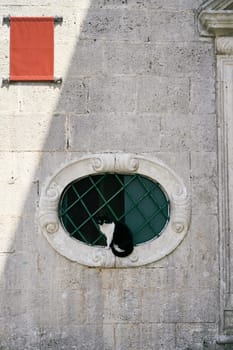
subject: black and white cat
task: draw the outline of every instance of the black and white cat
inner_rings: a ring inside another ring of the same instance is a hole
[[[99,222],[100,231],[106,236],[107,242],[107,248],[111,248],[114,255],[118,256],[119,257],[126,257],[132,253],[134,248],[132,235],[131,232],[128,227],[124,224],[120,222],[108,222],[104,219],[100,224]]]

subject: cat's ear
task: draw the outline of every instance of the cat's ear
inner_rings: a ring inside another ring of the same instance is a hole
[[[95,218],[96,221],[98,225],[103,225],[104,221],[104,218],[101,216],[99,216]]]

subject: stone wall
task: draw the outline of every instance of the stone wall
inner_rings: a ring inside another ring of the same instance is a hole
[[[19,350],[33,349],[124,350],[173,350],[202,349],[203,339],[213,339],[218,332],[219,308],[219,277],[217,199],[217,154],[215,96],[215,60],[212,40],[201,40],[197,28],[196,17],[201,0],[80,0],[54,1],[0,0],[0,16],[11,15],[22,16],[63,15],[63,25],[55,25],[55,75],[64,77],[61,86],[44,83],[14,83],[0,88],[0,223],[1,227],[0,242],[0,349]],[[40,194],[47,178],[56,172],[60,167],[90,152],[125,151],[156,156],[176,171],[186,184],[192,198],[192,223],[186,238],[174,252],[157,262],[137,268],[119,269],[88,268],[68,260],[55,252],[42,235],[37,220],[37,210]],[[9,26],[0,25],[0,71],[3,78],[9,75]]]

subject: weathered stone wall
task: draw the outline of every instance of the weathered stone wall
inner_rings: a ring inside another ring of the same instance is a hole
[[[17,349],[142,350],[169,350],[202,349],[203,338],[211,339],[218,333],[219,275],[218,248],[216,135],[215,86],[215,60],[212,40],[200,40],[196,20],[196,11],[202,0],[102,0],[58,1],[0,0],[0,15],[34,16],[39,15],[62,15],[64,24],[55,26],[55,75],[64,77],[62,87],[44,83],[18,83],[0,88],[0,198],[1,202],[0,211],[0,349]],[[192,205],[192,223],[186,238],[173,253],[156,263],[133,269],[104,269],[88,268],[69,261],[55,252],[40,232],[37,217],[38,199],[46,179],[62,166],[88,152],[120,151],[146,153],[160,158],[180,175],[191,193]],[[7,77],[9,73],[9,26],[0,25],[0,76]]]

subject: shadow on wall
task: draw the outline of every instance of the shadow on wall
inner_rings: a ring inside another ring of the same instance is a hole
[[[108,326],[103,327],[103,290],[101,272],[95,269],[89,269],[73,263],[56,253],[40,232],[36,218],[37,207],[41,188],[47,177],[57,171],[61,165],[79,157],[82,153],[112,150],[139,150],[138,137],[143,137],[148,129],[143,120],[137,119],[136,108],[136,73],[130,62],[134,55],[133,50],[128,50],[129,41],[136,45],[144,40],[145,10],[136,17],[134,11],[124,7],[124,0],[119,8],[101,8],[101,1],[92,1],[82,24],[78,8],[64,7],[64,23],[60,28],[56,28],[56,63],[58,72],[63,70],[63,83],[61,88],[41,83],[32,84],[28,83],[11,85],[5,93],[9,95],[14,88],[18,99],[14,113],[15,133],[9,143],[14,145],[6,154],[12,174],[6,188],[7,198],[12,204],[12,211],[8,211],[6,222],[2,227],[7,231],[8,222],[15,223],[15,234],[6,251],[0,252],[4,266],[1,281],[0,348],[5,349],[45,349],[49,348],[70,349],[101,349],[113,348],[114,337],[112,327]],[[73,53],[64,79],[66,60],[73,47]],[[120,63],[122,70],[118,75],[117,67]],[[22,199],[27,194],[21,213]],[[52,108],[57,98],[57,104]]]
[[[135,6],[127,5],[127,1],[92,0],[82,22],[78,5],[60,7],[56,7],[56,12],[61,11],[64,18],[64,24],[56,30],[56,55],[57,75],[62,72],[64,79],[61,88],[39,84],[18,84],[10,86],[4,93],[9,99],[13,90],[17,95],[12,97],[11,104],[17,106],[10,117],[15,134],[10,136],[9,147],[2,155],[4,160],[8,160],[12,174],[5,189],[7,201],[12,205],[9,210],[2,205],[3,231],[8,232],[8,227],[15,227],[15,234],[6,251],[1,250],[0,257],[5,263],[1,278],[0,349],[85,349],[92,350],[114,349],[115,343],[114,328],[111,324],[123,321],[141,323],[141,300],[137,290],[131,292],[122,299],[115,297],[119,290],[112,291],[107,281],[111,271],[103,271],[96,269],[90,269],[69,261],[55,252],[40,232],[36,218],[37,207],[41,189],[47,177],[55,173],[61,166],[87,152],[117,151],[138,152],[158,152],[160,148],[160,118],[158,114],[172,108],[176,111],[185,113],[188,109],[188,81],[180,81],[176,91],[169,91],[167,77],[162,82],[158,76],[165,73],[165,69],[151,60],[151,40],[155,40],[155,33],[151,31],[151,10],[132,2]],[[184,34],[193,36],[193,18]],[[132,341],[140,343],[139,325],[134,334]],[[73,53],[70,62],[66,64],[67,57],[73,48]],[[174,343],[170,340],[167,350],[176,348]],[[24,195],[27,194],[23,209],[19,212]],[[160,20],[160,30],[166,25]],[[46,16],[46,5],[42,8]],[[129,342],[125,333],[124,341]],[[154,79],[150,78],[150,73],[154,74]],[[127,348],[140,348],[132,345]],[[150,94],[153,86],[154,96]],[[26,13],[30,14],[28,5]]]

